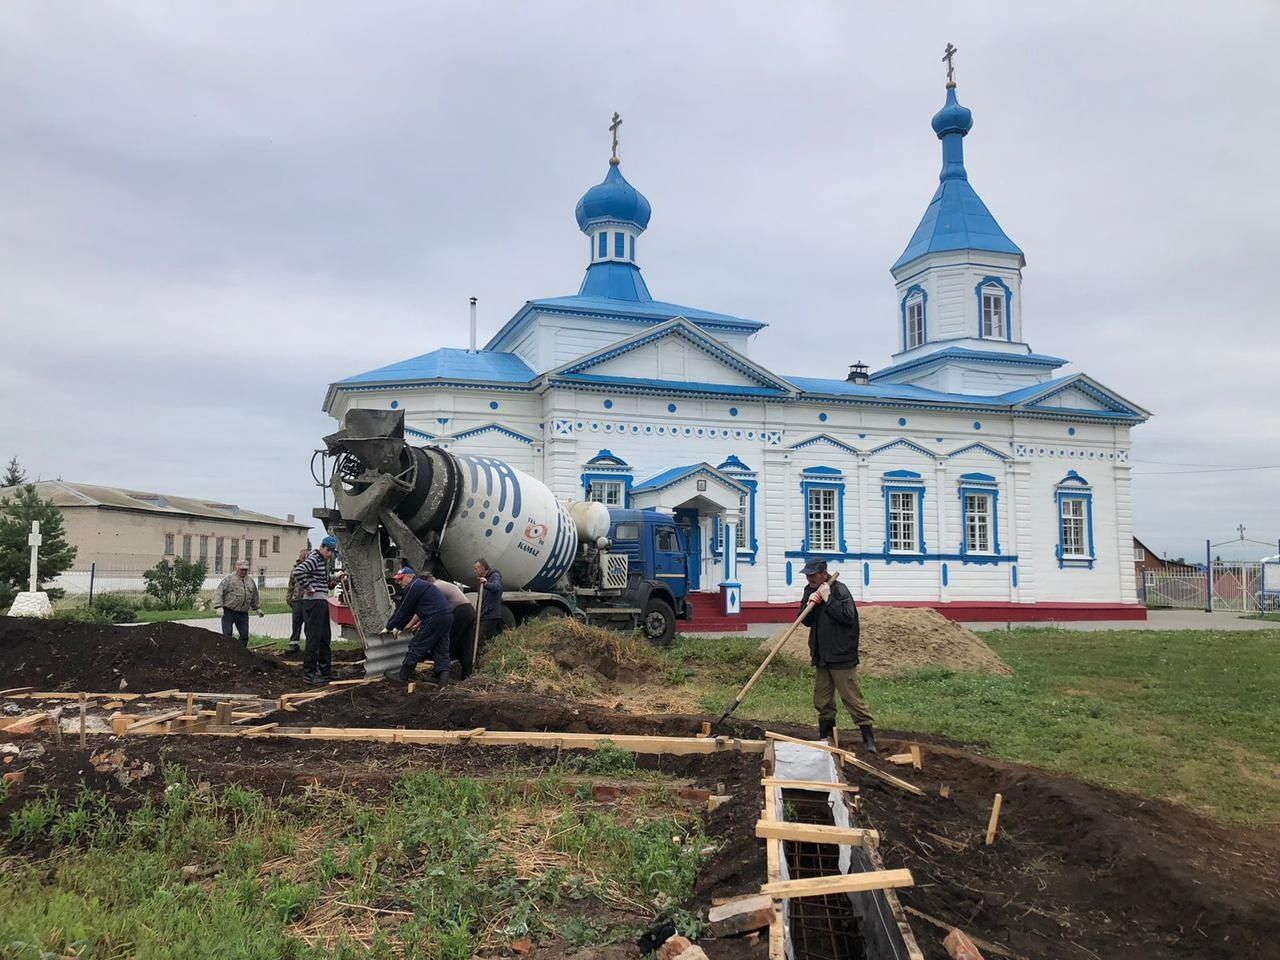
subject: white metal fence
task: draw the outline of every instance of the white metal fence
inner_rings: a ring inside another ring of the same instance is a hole
[[[143,568],[108,568],[95,565],[89,569],[68,571],[46,584],[64,590],[68,597],[86,599],[109,593],[126,595],[141,600],[146,594],[146,582]],[[261,602],[284,602],[291,568],[269,569],[264,567],[252,570],[251,575],[259,588]],[[214,591],[226,574],[209,574],[203,582],[197,601],[211,599]]]
[[[1195,572],[1165,573],[1146,571],[1143,576],[1143,600],[1146,606],[1179,609],[1209,609],[1225,612],[1252,613],[1280,609],[1280,578],[1270,569],[1264,586],[1264,562],[1214,561],[1208,576],[1203,568]]]

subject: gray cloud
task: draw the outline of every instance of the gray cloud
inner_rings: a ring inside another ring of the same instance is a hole
[[[41,473],[232,499],[269,512],[307,514],[315,501],[306,459],[330,424],[318,411],[328,381],[463,339],[466,297],[480,296],[483,332],[494,332],[526,299],[576,291],[586,246],[571,217],[576,197],[605,174],[608,114],[621,110],[624,170],[655,206],[640,258],[654,296],[769,321],[753,350],[781,373],[839,376],[854,358],[882,365],[893,348],[894,292],[887,268],[905,245],[935,186],[940,152],[927,122],[942,101],[940,47],[956,42],[960,98],[976,115],[965,153],[973,184],[1029,258],[1024,289],[1027,336],[1038,351],[1058,354],[1157,414],[1135,433],[1137,531],[1157,549],[1190,554],[1244,522],[1261,540],[1280,536],[1273,471],[1179,475],[1179,464],[1280,464],[1271,261],[1280,244],[1280,198],[1272,177],[1280,143],[1271,102],[1280,77],[1270,42],[1280,19],[1273,5],[1241,0],[1216,5],[1081,3],[1067,9],[1008,4],[916,4],[909,11],[832,3],[613,4],[227,3],[204,5],[13,3],[0,9],[0,283],[5,404],[0,443]],[[818,328],[841,346],[813,350]]]

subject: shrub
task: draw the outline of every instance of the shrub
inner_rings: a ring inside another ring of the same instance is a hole
[[[134,600],[123,595],[108,593],[102,593],[94,598],[92,609],[106,618],[106,622],[119,623],[126,623],[134,621],[137,615],[137,607]]]
[[[204,561],[192,562],[176,557],[173,561],[162,560],[142,574],[147,582],[146,593],[157,600],[161,609],[184,609],[190,606],[200,591],[207,573],[207,567]]]

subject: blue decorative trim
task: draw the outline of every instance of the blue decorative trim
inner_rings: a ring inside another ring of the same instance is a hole
[[[867,562],[863,562],[863,578],[864,586],[870,586],[870,564]]]
[[[633,478],[630,474],[619,471],[607,473],[603,472],[585,472],[580,475],[581,484],[584,492],[584,498],[589,499],[591,484],[596,481],[621,483],[622,487],[622,501],[619,507],[623,509],[631,509],[631,493]]]
[[[979,362],[1046,369],[1056,369],[1068,362],[1063,359],[1046,355],[1028,353],[1022,354],[983,350],[951,346],[920,357],[915,357],[871,373],[869,380],[874,383],[888,376],[934,364],[971,360]],[[971,340],[975,337],[967,336],[930,341],[935,344],[953,341]]]
[[[801,548],[795,556],[806,556],[811,553],[821,558],[833,555],[841,556],[847,553],[847,544],[845,536],[844,500],[845,488],[844,477],[841,471],[835,468],[826,466],[806,467],[802,472],[801,492],[803,515],[803,536]],[[811,489],[830,489],[835,490],[838,551],[829,551],[815,552],[811,547],[809,537],[810,524],[808,495]]]
[[[594,457],[587,461],[587,465],[591,466],[625,468],[629,468],[629,464],[624,460],[616,455],[610,450],[602,447]]]
[[[1010,461],[1011,457],[983,443],[975,442],[944,455],[946,459],[952,459],[973,451],[984,453],[996,459],[1003,461]]]
[[[861,453],[855,448],[825,433],[821,433],[791,445],[788,449],[799,450],[823,443],[827,444],[852,456],[857,456]]]
[[[1011,567],[1011,582],[1014,589],[1018,588],[1018,572],[1016,564]]]
[[[437,436],[418,429],[406,426],[404,429],[406,436],[410,435],[419,439],[429,441],[438,440]]]
[[[783,557],[793,559],[816,559],[828,561],[881,561],[885,559],[883,552],[843,552],[839,553],[821,552],[808,552],[797,550],[784,552]],[[939,562],[943,561],[954,562],[963,562],[964,558],[959,553],[924,553],[918,557],[912,555],[908,562]],[[1003,555],[999,557],[991,558],[991,562],[997,564],[1009,564],[1018,562],[1018,555]]]
[[[974,472],[961,475],[958,487],[958,495],[960,502],[960,552],[964,563],[985,564],[996,563],[1001,553],[998,529],[998,505],[999,493],[998,484],[995,477],[988,474]],[[987,553],[970,553],[967,543],[967,521],[966,498],[968,494],[987,496],[991,498],[990,521],[990,531],[992,550]]]
[[[919,473],[907,470],[895,470],[884,473],[882,483],[882,495],[884,503],[884,540],[881,558],[887,563],[923,563],[927,548],[925,533],[923,501],[925,487],[923,479]],[[913,495],[916,501],[917,539],[916,549],[912,551],[891,551],[890,524],[891,493],[908,493]]]
[[[491,423],[458,433],[444,439],[451,441],[458,441],[467,439],[487,433],[494,432],[505,437],[529,444],[538,443],[536,439],[522,434],[496,423]]]
[[[1134,409],[1106,391],[1100,389],[1086,379],[1081,373],[1051,390],[1027,399],[1026,408],[1040,408],[1047,401],[1067,391],[1076,390],[1106,407],[1105,411],[1057,407],[1053,409],[1062,413],[1082,413],[1086,416],[1098,416],[1117,413],[1134,417],[1142,417],[1143,413]]]
[[[928,342],[927,292],[921,285],[914,284],[905,291],[900,302],[903,352],[915,349]],[[907,331],[907,313],[908,301],[911,301],[916,294],[920,295],[921,313],[921,338],[920,343],[913,345],[909,343]]]
[[[949,579],[948,563],[944,562],[941,565],[941,578],[943,588],[948,587]]]
[[[1067,474],[1055,487],[1055,502],[1057,514],[1058,541],[1055,552],[1059,568],[1078,567],[1093,569],[1096,558],[1093,527],[1093,490],[1085,479],[1074,470],[1069,470]],[[1065,554],[1062,517],[1062,507],[1065,500],[1083,500],[1088,550],[1087,556],[1069,556]]]
[[[788,560],[785,565],[784,572],[784,577],[786,585],[791,586],[793,583],[793,566],[792,562]]]
[[[868,456],[875,456],[881,453],[900,448],[906,449],[920,454],[931,459],[935,459],[935,454],[932,452],[910,440],[903,438],[899,438],[874,448],[868,452]]]
[[[978,304],[978,339],[994,339],[983,336],[983,288],[994,285],[998,286],[1004,291],[1004,311],[1005,341],[1012,342],[1012,290],[999,276],[989,275],[982,278],[975,288]]]
[[[757,524],[757,497],[758,483],[755,473],[735,455],[731,455],[715,469],[725,472],[748,489],[747,519],[748,525],[747,547],[735,550],[737,561],[755,565],[758,549]],[[723,555],[723,532],[719,516],[713,518],[711,537],[712,556],[719,560]]]

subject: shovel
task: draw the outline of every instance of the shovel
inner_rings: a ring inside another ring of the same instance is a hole
[[[796,630],[820,602],[815,596],[809,601],[795,621],[788,627],[750,678],[713,726],[713,734],[730,717],[742,703],[748,692],[759,679],[770,663]],[[829,583],[837,580],[840,573],[834,573],[829,579]]]

